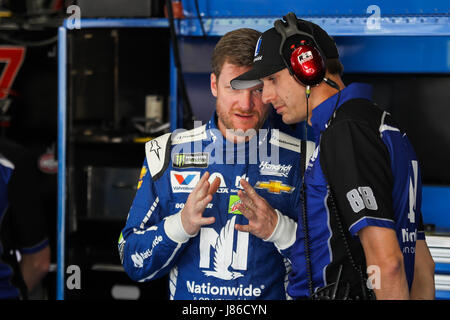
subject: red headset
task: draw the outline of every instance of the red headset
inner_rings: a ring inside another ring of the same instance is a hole
[[[278,20],[274,24],[275,29],[282,36],[279,52],[283,60],[291,75],[295,77],[299,82],[306,86],[315,86],[325,80],[327,82],[331,80],[325,78],[325,73],[326,69],[323,51],[319,47],[313,35],[313,29],[311,25],[298,20],[295,14],[291,12],[282,18],[286,21]],[[302,24],[310,30],[310,34],[298,29],[298,23]]]

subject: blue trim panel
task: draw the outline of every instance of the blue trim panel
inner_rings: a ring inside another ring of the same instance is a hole
[[[435,296],[436,300],[450,300],[450,291],[446,291],[438,290],[435,292]]]
[[[383,37],[335,37],[341,56],[341,61],[344,66],[345,73],[450,73],[450,36],[434,37],[410,37],[402,36],[396,37],[387,36]]]
[[[141,27],[146,28],[150,27],[155,28],[167,28],[169,25],[167,19],[163,18],[153,18],[131,19],[112,19],[101,18],[97,19],[80,19],[81,28],[97,28],[130,27],[130,28],[137,27]],[[63,23],[64,28],[68,28],[68,20],[66,19]]]
[[[178,102],[177,85],[178,78],[177,69],[175,64],[173,47],[171,43],[170,48],[170,98],[169,102],[170,122],[170,130],[173,131],[178,128],[178,119],[183,119],[182,110],[178,110]]]
[[[340,16],[365,15],[369,16],[373,14],[373,10],[368,10],[370,5],[378,5],[381,16],[388,15],[417,15],[443,13],[449,13],[448,1],[444,0],[430,0],[426,1],[418,0],[406,0],[394,1],[380,0],[376,1],[370,0],[342,0],[338,2],[331,0],[323,0],[319,1],[313,0],[284,0],[280,1],[266,0],[228,0],[224,1],[198,0],[199,9],[202,16],[209,17],[228,17],[251,16],[281,16],[291,11],[299,15],[319,16],[334,15]],[[184,14],[189,17],[195,17],[197,13],[195,6],[195,0],[182,0]]]
[[[67,30],[63,27],[59,27],[58,32],[58,178],[58,202],[57,206],[58,210],[57,225],[57,277],[56,300],[64,300],[65,250],[65,221],[66,185],[66,107],[67,63]]]
[[[435,263],[435,273],[438,274],[445,274],[450,275],[450,264],[444,263]]]
[[[327,16],[301,16],[301,18],[315,23],[322,27],[325,31],[332,36],[384,36],[388,35],[393,36],[446,36],[450,35],[450,17],[447,15],[434,15],[432,16],[392,16],[380,17],[379,26],[374,27],[369,24],[373,21],[361,16],[357,17]],[[202,19],[206,34],[209,36],[220,36],[232,30],[243,27],[252,28],[262,32],[273,27],[276,20],[281,18],[281,16],[260,17],[246,17],[237,18],[235,17],[225,18],[212,18]],[[200,25],[200,21],[196,18],[180,19],[180,31],[181,35],[192,36],[202,36],[202,31]]]
[[[450,228],[450,186],[427,186],[423,186],[422,191],[422,210],[423,220],[425,224],[433,224],[437,227],[442,228]]]

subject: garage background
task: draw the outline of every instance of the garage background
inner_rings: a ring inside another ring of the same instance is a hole
[[[167,278],[139,285],[130,281],[121,268],[116,244],[135,192],[135,187],[144,156],[144,142],[165,132],[192,125],[192,118],[206,123],[215,107],[209,88],[210,58],[213,47],[223,34],[241,26],[263,31],[273,26],[274,21],[290,11],[321,26],[337,41],[345,71],[344,80],[346,84],[356,81],[374,84],[374,99],[393,116],[412,141],[420,161],[424,186],[422,211],[427,228],[427,240],[436,263],[437,299],[450,298],[450,211],[450,89],[450,9],[448,1],[363,1],[263,0],[193,0],[173,1],[173,19],[165,16],[164,1],[125,1],[121,0],[71,1],[0,1],[0,45],[14,45],[26,48],[25,58],[7,96],[1,99],[2,106],[9,100],[10,109],[2,118],[2,133],[26,146],[37,158],[51,159],[49,167],[40,168],[40,193],[46,204],[46,215],[51,233],[52,269],[35,298],[47,299],[167,299]],[[81,289],[68,289],[66,283],[69,265],[79,266],[81,273]]]

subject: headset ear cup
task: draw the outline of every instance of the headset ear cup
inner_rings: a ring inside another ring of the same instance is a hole
[[[300,45],[292,51],[290,58],[290,64],[292,71],[296,77],[300,82],[306,86],[314,86],[318,84],[324,80],[325,74],[326,69],[324,60],[321,55],[319,51],[313,46],[309,45]]]

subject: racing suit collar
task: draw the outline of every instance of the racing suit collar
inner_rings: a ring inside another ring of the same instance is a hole
[[[332,117],[338,96],[337,92],[336,94],[324,101],[315,108],[312,112],[311,123],[315,136],[317,136],[326,129],[326,125],[330,118]],[[341,96],[339,100],[338,108],[347,101],[352,99],[361,98],[371,100],[372,96],[372,86],[368,84],[362,83],[352,83],[341,90]]]
[[[206,129],[207,139],[215,142],[219,142],[226,143],[226,140],[219,129],[217,125],[218,118],[215,110],[212,116],[206,125]],[[260,143],[270,137],[272,127],[271,122],[271,118],[272,114],[270,112],[269,115],[261,128],[257,131],[257,135],[251,138],[250,140],[254,139],[257,136]],[[249,142],[242,143],[237,145],[247,146]],[[260,130],[264,128],[266,130]]]

